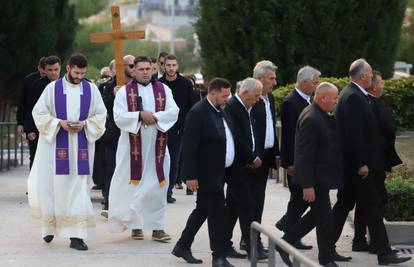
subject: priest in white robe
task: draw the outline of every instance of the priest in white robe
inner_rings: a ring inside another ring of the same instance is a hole
[[[83,79],[86,73],[87,61],[82,54],[74,54],[70,58],[66,67],[67,72],[64,77],[48,84],[35,106],[32,113],[39,135],[38,147],[28,181],[28,192],[29,204],[33,215],[40,218],[43,240],[48,243],[52,241],[55,236],[71,239],[70,247],[79,250],[87,250],[88,246],[82,240],[95,237],[95,222],[92,203],[90,197],[90,189],[93,184],[91,179],[94,155],[94,142],[102,136],[105,130],[106,109],[99,91],[95,85]]]
[[[178,117],[179,109],[174,101],[170,88],[158,81],[151,79],[151,60],[147,57],[140,56],[135,59],[135,71],[136,79],[121,88],[116,95],[113,109],[115,122],[121,130],[116,156],[116,167],[111,183],[109,197],[109,214],[108,219],[110,232],[121,232],[131,228],[131,237],[136,240],[144,239],[143,230],[153,230],[151,239],[161,242],[168,242],[172,238],[164,232],[165,226],[166,193],[168,188],[170,161],[166,140],[166,131],[173,126]]]

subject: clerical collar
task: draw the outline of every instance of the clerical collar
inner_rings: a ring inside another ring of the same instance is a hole
[[[310,101],[311,97],[308,95],[304,93],[299,89],[295,87],[296,92],[305,100],[309,103],[311,103]]]
[[[247,110],[249,114],[250,113],[251,107],[248,109],[242,101],[238,94],[236,92],[235,96],[237,100],[241,103],[246,110],[246,112]]]
[[[368,92],[362,87],[357,83],[353,81],[351,82],[356,85],[365,96],[368,96]]]
[[[207,100],[210,105],[218,112],[220,112],[220,111],[208,98],[207,96],[206,98]]]

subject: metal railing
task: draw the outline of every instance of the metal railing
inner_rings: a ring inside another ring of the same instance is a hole
[[[293,257],[293,267],[300,267],[303,263],[303,266],[312,267],[321,267],[321,265],[311,259],[302,253],[297,249],[281,238],[277,237],[272,231],[266,228],[260,224],[256,222],[252,222],[251,227],[250,235],[251,249],[251,267],[257,267],[257,240],[258,232],[262,233],[268,237],[268,248],[269,252],[268,259],[268,266],[272,267],[276,266],[276,262],[275,247],[277,246],[288,254]]]
[[[23,164],[23,146],[22,137],[17,134],[17,126],[16,122],[0,122],[0,171],[8,170],[12,167],[16,167]]]

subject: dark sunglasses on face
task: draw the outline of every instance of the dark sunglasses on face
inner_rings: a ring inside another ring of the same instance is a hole
[[[133,64],[127,64],[125,65],[132,69],[133,68],[136,66]]]

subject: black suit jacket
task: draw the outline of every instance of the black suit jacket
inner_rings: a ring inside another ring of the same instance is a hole
[[[30,99],[30,95],[31,88],[34,83],[41,78],[39,71],[38,71],[31,73],[25,77],[22,83],[22,87],[18,105],[17,109],[16,116],[17,125],[24,125],[24,121],[27,114],[31,114],[31,110],[29,106]]]
[[[373,105],[371,101],[355,84],[351,82],[342,90],[339,97],[335,115],[343,137],[344,149],[345,171],[349,174],[355,174],[360,166],[367,165],[370,171],[381,171],[385,170],[384,154],[385,144],[384,139],[380,133],[379,124],[374,112]]]
[[[107,117],[105,125],[106,130],[102,138],[103,142],[107,145],[111,146],[112,148],[116,149],[118,141],[120,134],[120,130],[115,123],[113,113],[113,108],[115,97],[113,90],[116,86],[116,77],[113,79],[101,85],[103,90],[102,95],[105,106],[107,110]]]
[[[47,85],[51,82],[47,76],[45,76],[34,81],[30,88],[29,92],[27,92],[28,98],[26,102],[26,111],[27,111],[25,115],[23,124],[24,126],[24,131],[27,133],[33,132],[38,133],[38,131],[33,119],[32,112],[34,107],[44,90]]]
[[[390,171],[392,167],[397,165],[402,164],[402,162],[395,149],[395,140],[396,138],[394,122],[392,115],[392,111],[382,99],[371,96],[371,100],[373,101],[374,107],[374,111],[379,123],[380,131],[385,140],[385,149],[384,153],[386,170]]]
[[[293,165],[294,163],[295,137],[296,128],[296,124],[300,114],[304,108],[308,106],[308,102],[303,98],[299,95],[294,88],[284,99],[281,106],[281,149],[280,153],[281,159],[281,167],[286,168]]]
[[[264,153],[264,149],[266,133],[266,112],[265,103],[261,98],[252,108],[251,112],[255,122],[255,130],[254,128],[256,144],[255,150],[259,157],[263,160],[265,156]],[[270,92],[268,95],[273,123],[272,127],[274,131],[274,145],[271,151],[271,157],[270,161],[271,165],[267,167],[276,168],[275,162],[275,158],[279,155],[279,147],[277,135],[276,131],[275,108],[274,97]]]
[[[226,135],[222,115],[212,107],[205,97],[199,102],[189,111],[187,115],[183,137],[182,165],[181,176],[184,180],[197,179],[199,184],[199,191],[211,193],[223,192],[223,187],[225,179]],[[230,128],[231,124],[226,120]]]
[[[295,182],[303,188],[307,188],[312,187],[317,188],[330,189],[342,187],[343,183],[343,172],[342,143],[340,133],[335,121],[315,103],[304,109],[299,118],[297,123],[295,141],[295,159],[294,168],[295,170],[293,178]]]
[[[249,118],[249,114],[243,105],[242,105],[234,95],[228,102],[226,106],[225,111],[237,132],[235,136],[236,154],[236,160],[239,165],[244,166],[253,162],[258,155],[257,151],[253,151],[253,147],[251,131]],[[255,125],[255,119],[252,113],[251,116],[253,131],[254,133]],[[255,148],[258,144],[255,140]]]

